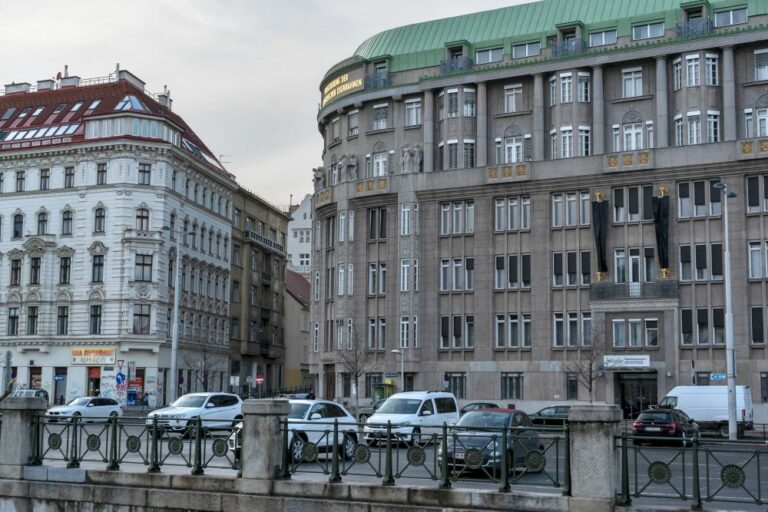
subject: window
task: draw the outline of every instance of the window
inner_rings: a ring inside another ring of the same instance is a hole
[[[464,153],[464,168],[471,168],[475,167],[475,144],[474,140],[464,140],[464,147],[463,145]]]
[[[458,141],[453,140],[446,143],[447,157],[447,166],[444,166],[443,169],[456,169],[458,165]]]
[[[346,231],[346,211],[342,210],[338,213],[338,240],[341,244],[345,241]]]
[[[133,310],[133,328],[132,330],[133,334],[150,334],[150,305],[146,304],[135,304]]]
[[[560,132],[561,134],[561,143],[560,147],[561,151],[561,158],[568,158],[572,156],[573,140],[573,133],[571,127],[563,127]]]
[[[565,338],[563,313],[553,313],[553,343],[555,347],[563,347],[564,345]]]
[[[149,231],[149,210],[144,208],[140,208],[136,210],[136,229],[139,231]],[[192,246],[195,247],[195,235],[191,235],[193,236],[192,242]],[[196,231],[196,227],[197,226],[193,227],[193,231]]]
[[[754,60],[755,64],[754,71],[754,79],[757,81],[768,80],[768,49],[754,50]]]
[[[664,22],[658,22],[654,23],[633,26],[632,29],[633,40],[638,40],[661,37],[664,35],[665,27]]]
[[[372,130],[383,130],[388,128],[389,124],[388,122],[389,118],[389,113],[388,115],[389,108],[388,104],[373,105],[373,123]]]
[[[27,310],[27,335],[36,335],[38,331],[38,306],[29,306]]]
[[[62,214],[62,230],[61,235],[72,235],[73,231],[73,212],[70,210],[65,210]]]
[[[523,148],[523,136],[510,136],[504,138],[504,154],[503,163],[515,163],[522,162],[524,157]]]
[[[553,255],[553,286],[559,287],[563,285],[563,252],[554,252]]]
[[[102,307],[103,306],[97,305],[91,305],[90,309],[89,334],[101,334]]]
[[[510,113],[517,112],[522,110],[522,84],[515,84],[513,85],[505,86],[504,91],[504,113]]]
[[[686,58],[686,86],[691,87],[700,85],[700,59],[699,55],[687,55]]]
[[[36,285],[40,284],[41,262],[41,257],[30,257],[30,284]]]
[[[458,117],[458,89],[449,89],[446,94],[447,104],[447,117]]]
[[[613,347],[622,348],[626,346],[625,320],[612,320]]]
[[[135,269],[134,280],[139,281],[148,282],[152,281],[152,273],[153,255],[137,254],[135,261]]]
[[[706,85],[711,86],[715,86],[719,85],[719,60],[718,55],[710,54],[706,54],[705,63],[706,68],[705,73],[706,81]]]
[[[464,88],[463,91],[464,98],[463,111],[463,117],[476,117],[476,93],[475,89]]]
[[[74,182],[75,174],[74,167],[66,167],[65,169],[64,184],[64,188],[74,188]]]
[[[674,145],[679,146],[683,145],[683,132],[682,115],[676,115],[674,119]]]
[[[50,169],[40,169],[40,190],[48,190],[50,185]]]
[[[697,344],[709,344],[709,311],[706,309],[696,309],[697,317]]]
[[[716,12],[715,13],[715,26],[718,27],[746,23],[748,18],[746,7]]]
[[[474,201],[460,201],[452,203],[441,203],[440,235],[452,235],[470,234],[474,233]]]
[[[107,183],[107,163],[97,163],[96,184],[99,185],[103,185]]]
[[[578,132],[578,156],[589,156],[591,153],[591,127],[580,126]]]
[[[557,101],[557,87],[556,76],[552,76],[549,80],[549,105],[552,106],[556,105]]]
[[[479,65],[486,64],[494,62],[498,62],[502,60],[503,56],[503,50],[500,46],[499,48],[495,48],[477,51],[476,56],[475,62]]]
[[[642,81],[642,68],[635,68],[633,69],[626,69],[622,71],[623,97],[626,98],[640,96],[643,94]]]
[[[501,373],[501,400],[510,399],[523,400],[523,374],[516,372],[514,373]]]
[[[37,235],[43,235],[47,234],[48,230],[48,214],[44,212],[40,212],[37,217]]]
[[[701,125],[699,113],[689,112],[687,118],[687,132],[688,144],[692,145],[701,143]]]
[[[677,90],[681,89],[682,85],[682,64],[680,58],[673,59],[673,89]]]
[[[386,346],[386,319],[382,318],[378,318],[378,348],[383,350]]]
[[[600,46],[612,44],[615,44],[617,40],[617,31],[615,29],[592,33],[589,36],[589,46]]]
[[[104,255],[94,255],[92,262],[92,277],[91,281],[95,283],[100,283],[104,281]]]
[[[9,336],[13,336],[18,335],[19,317],[19,308],[15,307],[8,307],[8,316],[7,333]]]
[[[17,171],[16,174],[16,192],[23,192],[25,189],[25,171]]]
[[[464,286],[464,290],[470,291],[474,290],[475,269],[474,268],[474,258],[466,258],[465,261]]]
[[[421,99],[409,99],[405,101],[405,126],[417,126],[421,124],[422,106]]]
[[[566,400],[578,400],[578,375],[575,373],[567,373],[566,378]]]
[[[615,283],[627,283],[627,268],[626,251],[623,249],[615,249],[614,253]]]
[[[707,142],[711,143],[720,142],[720,137],[719,112],[713,111],[708,111],[707,116]]]
[[[60,257],[60,267],[59,284],[70,284],[71,257]]]
[[[105,233],[105,208],[97,208],[94,212],[94,232],[99,233]]]
[[[692,309],[682,309],[681,312],[681,329],[682,333],[681,343],[684,345],[693,345],[693,332]]]
[[[643,149],[643,123],[628,123],[623,125],[622,124],[624,142],[623,147],[624,151],[634,151]]]
[[[447,372],[448,382],[448,391],[454,394],[457,399],[462,399],[466,398],[466,374],[463,372]]]
[[[69,310],[68,306],[58,306],[57,311],[57,335],[64,335],[68,334],[68,328]]]
[[[540,42],[531,42],[512,46],[512,57],[515,59],[536,56],[540,54]]]
[[[368,210],[368,223],[369,227],[368,234],[368,240],[385,240],[387,237],[387,208],[372,208]]]
[[[21,282],[21,269],[22,261],[19,259],[11,259],[11,265],[10,286],[20,286]]]
[[[764,315],[762,307],[751,307],[751,324],[752,338],[751,340],[753,344],[763,344],[765,340],[764,333]]]
[[[571,73],[563,73],[559,75],[560,79],[560,103],[570,103],[572,100],[572,77]]]
[[[138,184],[143,185],[151,185],[151,165],[147,163],[139,163],[138,172]]]
[[[723,345],[725,343],[724,328],[724,309],[720,308],[713,308],[712,312],[713,324],[713,344],[719,345]]]
[[[16,214],[13,218],[13,238],[21,238],[23,235],[23,214]]]
[[[590,102],[591,98],[591,90],[590,77],[589,73],[579,72],[578,77],[578,98],[577,96],[579,102]]]

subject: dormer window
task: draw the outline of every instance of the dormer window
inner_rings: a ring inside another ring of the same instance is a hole
[[[7,120],[15,113],[16,109],[17,108],[12,107],[8,108],[0,119],[1,120]]]
[[[66,107],[66,103],[61,103],[54,109],[53,114],[58,114],[62,112]]]
[[[476,52],[476,64],[486,64],[494,62],[500,62],[503,57],[503,50],[501,47],[489,49],[481,50]]]
[[[146,111],[147,109],[139,99],[132,95],[127,95],[115,106],[115,110],[129,110]]]
[[[461,59],[463,56],[463,48],[461,47],[453,47],[448,50],[450,59],[455,60]]]
[[[34,116],[38,116],[45,108],[45,106],[40,106],[35,109],[32,115],[34,118]]]
[[[27,107],[22,110],[18,117],[21,118],[25,118],[29,113],[31,109],[31,107]]]
[[[715,26],[718,27],[739,24],[745,24],[748,20],[748,14],[746,6],[734,9],[716,12],[715,15]]]
[[[89,105],[88,110],[92,110],[98,107],[101,101],[102,100],[99,99],[95,100]]]
[[[632,27],[633,40],[640,40],[661,37],[664,35],[665,27],[663,20],[662,22],[648,23],[640,25],[636,25]]]
[[[81,101],[79,101],[75,103],[70,110],[70,112],[74,112],[80,109],[80,108],[83,104],[83,102]]]

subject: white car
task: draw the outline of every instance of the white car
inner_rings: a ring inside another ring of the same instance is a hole
[[[242,420],[242,401],[238,395],[227,393],[217,393],[207,392],[186,394],[180,397],[168,407],[156,410],[148,414],[146,422],[148,426],[154,425],[154,418],[157,418],[157,424],[160,429],[178,432],[186,432],[195,425],[196,418],[202,419],[202,427],[207,430],[220,429],[227,429],[232,427]]]
[[[332,451],[334,422],[338,422],[340,453],[344,458],[349,459],[353,457],[357,444],[357,427],[355,418],[342,406],[333,402],[321,400],[290,400],[291,409],[288,416],[289,442],[289,450],[293,462],[300,462],[304,457],[304,447],[309,442],[314,444],[319,452],[327,452]],[[229,448],[239,457],[240,450],[242,423],[230,437],[228,441]]]
[[[111,398],[95,397],[81,397],[73,400],[66,405],[53,407],[46,412],[46,416],[48,420],[54,422],[60,420],[69,421],[74,417],[81,417],[90,421],[95,421],[97,420],[106,421],[110,418],[123,416],[123,412],[119,403],[115,400]]]
[[[377,441],[385,438],[388,424],[393,438],[409,442],[414,445],[422,443],[422,436],[428,436],[441,433],[443,424],[455,424],[459,419],[458,405],[453,393],[433,391],[415,391],[398,393],[389,397],[367,421],[364,430],[365,439],[369,441]]]

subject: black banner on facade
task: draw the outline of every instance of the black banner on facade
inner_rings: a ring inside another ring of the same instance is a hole
[[[669,195],[662,197],[653,197],[653,207],[657,250],[660,268],[664,269],[669,267],[668,249],[669,245]]]
[[[597,254],[597,271],[604,273],[608,271],[606,252],[607,233],[608,225],[608,200],[601,201],[592,201],[592,217],[596,250]]]

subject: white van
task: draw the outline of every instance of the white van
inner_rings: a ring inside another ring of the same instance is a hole
[[[454,395],[448,392],[430,391],[398,392],[388,398],[367,421],[364,430],[365,440],[378,440],[386,435],[388,422],[390,424],[393,437],[415,444],[420,444],[423,436],[427,437],[433,434],[441,434],[443,424],[455,424],[459,419],[458,405]]]
[[[660,408],[669,408],[682,410],[697,423],[702,431],[715,431],[724,437],[728,437],[728,397],[727,386],[677,386],[671,390],[659,404]],[[736,386],[736,402],[738,429],[740,435],[745,430],[753,430],[753,411],[751,391],[750,386]]]

